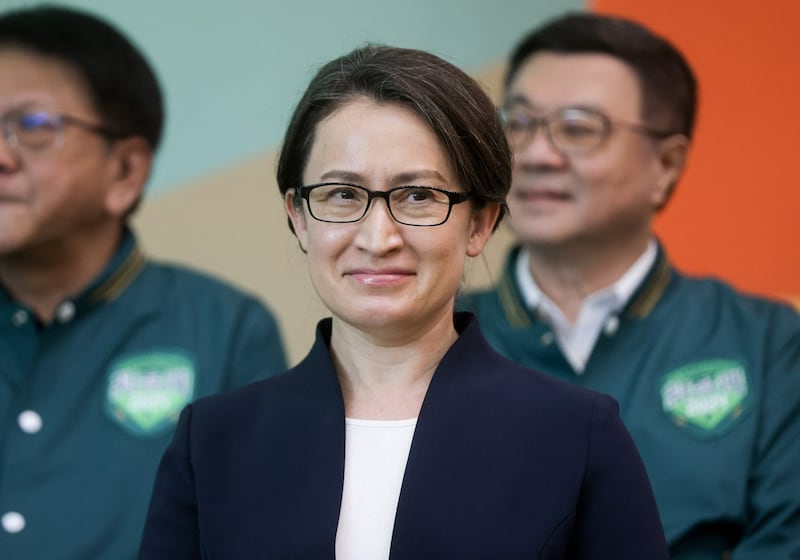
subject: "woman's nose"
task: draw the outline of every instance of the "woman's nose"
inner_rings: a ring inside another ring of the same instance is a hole
[[[374,198],[371,203],[364,218],[357,224],[359,229],[355,241],[358,248],[379,255],[394,250],[402,245],[401,224],[395,221],[391,214],[386,200]]]

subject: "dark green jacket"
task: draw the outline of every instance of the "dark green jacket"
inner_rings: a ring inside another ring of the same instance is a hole
[[[278,328],[271,314],[258,301],[206,276],[180,268],[146,262],[130,233],[126,233],[120,248],[102,274],[83,293],[62,303],[50,325],[39,325],[30,311],[11,299],[0,287],[0,506],[0,558],[28,560],[91,559],[125,560],[136,556],[158,461],[171,438],[180,410],[193,399],[283,372],[286,364]]]
[[[741,295],[728,285],[712,279],[687,278],[671,268],[661,248],[652,270],[616,321],[607,323],[582,374],[576,374],[560,350],[550,327],[524,306],[515,278],[517,248],[512,251],[497,289],[463,296],[458,307],[477,313],[487,339],[504,355],[524,365],[611,395],[619,401],[623,418],[645,461],[674,559],[719,560],[728,551],[732,560],[800,559],[800,317],[792,308],[762,299]]]

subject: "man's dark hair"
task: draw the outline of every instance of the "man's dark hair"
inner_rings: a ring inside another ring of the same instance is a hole
[[[500,203],[501,209],[498,224],[505,211],[505,199],[510,186],[511,174],[510,148],[494,105],[478,83],[455,66],[430,53],[418,50],[370,45],[353,51],[324,65],[312,80],[294,112],[285,136],[277,168],[277,179],[281,194],[301,186],[303,174],[314,140],[316,127],[321,121],[346,104],[363,97],[379,103],[390,103],[402,105],[420,116],[435,134],[473,204],[480,208],[488,202]]]
[[[617,58],[633,70],[639,82],[642,102],[642,118],[647,126],[654,129],[683,134],[691,139],[694,127],[697,103],[697,82],[690,66],[675,46],[640,24],[623,18],[587,13],[578,13],[559,17],[534,30],[520,42],[512,53],[505,81],[507,89],[522,65],[534,54],[542,52],[551,52],[563,54],[604,54]]]
[[[0,48],[10,47],[17,48],[58,60],[76,71],[84,81],[93,106],[102,120],[103,126],[121,136],[139,136],[145,139],[155,152],[161,140],[164,116],[162,93],[153,70],[138,49],[118,30],[98,17],[66,7],[45,5],[15,10],[0,14]]]

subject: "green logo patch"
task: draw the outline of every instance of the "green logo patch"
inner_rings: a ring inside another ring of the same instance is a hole
[[[743,365],[733,360],[716,359],[693,363],[680,368],[666,375],[663,379],[660,392],[664,411],[669,414],[678,425],[691,425],[707,433],[724,428],[728,420],[735,420],[744,410],[748,393],[748,382],[746,372]]]
[[[193,361],[180,352],[160,351],[129,356],[116,361],[111,366],[105,405],[106,411],[112,419],[134,435],[154,435],[172,427],[176,422],[180,412],[192,399],[194,393],[195,371]]]

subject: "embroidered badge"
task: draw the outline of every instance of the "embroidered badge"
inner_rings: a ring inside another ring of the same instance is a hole
[[[193,361],[183,353],[168,351],[162,351],[127,356],[114,362],[111,367],[105,403],[106,411],[113,420],[134,435],[152,435],[160,433],[174,425],[182,408],[191,401],[194,393],[195,371]]]
[[[741,363],[731,360],[717,359],[693,363],[682,367],[666,375],[662,381],[661,394],[663,410],[670,415],[677,424],[682,426],[688,424],[708,433],[724,428],[727,423],[738,417],[744,410],[748,393],[748,382],[745,367]]]

